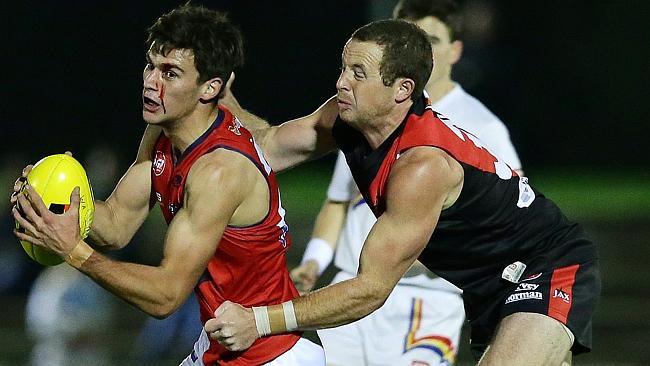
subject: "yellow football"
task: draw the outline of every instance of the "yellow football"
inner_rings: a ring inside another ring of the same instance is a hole
[[[27,177],[27,184],[31,185],[42,198],[45,205],[50,211],[61,214],[68,210],[70,203],[70,197],[74,188],[78,186],[80,190],[79,225],[81,237],[86,238],[90,230],[93,218],[94,210],[93,192],[85,171],[81,164],[71,156],[63,154],[56,154],[44,158],[35,164]],[[46,266],[53,266],[63,262],[62,258],[50,251],[21,239],[21,245],[30,258],[39,263]],[[17,225],[18,230],[22,229]]]

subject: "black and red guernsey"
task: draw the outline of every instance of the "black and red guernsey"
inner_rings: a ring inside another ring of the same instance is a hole
[[[372,149],[362,134],[338,118],[332,133],[344,154],[358,187],[377,218],[386,210],[386,190],[391,167],[407,149],[419,146],[432,146],[443,150],[461,164],[464,172],[463,188],[456,202],[442,212],[431,238],[419,259],[426,267],[463,290],[468,318],[471,322],[483,315],[485,302],[503,295],[519,281],[510,282],[502,278],[503,270],[515,261],[527,265],[521,279],[549,268],[587,262],[596,258],[595,246],[585,235],[580,226],[569,221],[555,204],[529,185],[527,178],[519,176],[495,156],[472,134],[453,125],[447,118],[433,110],[424,96],[415,103],[402,123],[377,149]]]

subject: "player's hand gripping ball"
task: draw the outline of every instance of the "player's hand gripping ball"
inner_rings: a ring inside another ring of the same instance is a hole
[[[26,183],[32,186],[41,197],[46,207],[54,213],[61,214],[67,210],[70,204],[70,197],[74,188],[78,186],[80,190],[79,225],[81,237],[85,239],[89,233],[93,219],[94,209],[93,192],[85,171],[81,164],[71,156],[63,154],[58,154],[45,157],[35,164],[27,176]],[[50,251],[21,239],[21,244],[26,253],[35,261],[46,266],[53,266],[63,262],[62,258]],[[17,229],[22,230],[17,223]]]

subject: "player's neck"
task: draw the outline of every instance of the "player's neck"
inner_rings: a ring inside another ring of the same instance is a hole
[[[218,106],[215,104],[209,106],[207,105],[202,108],[198,108],[188,115],[163,128],[165,135],[169,137],[174,148],[181,153],[182,153],[195,141],[208,130],[218,115]]]
[[[425,87],[425,89],[429,95],[430,103],[436,103],[450,92],[452,91],[455,86],[455,84],[450,77],[445,77],[445,78],[429,82]]]
[[[401,124],[413,104],[413,103],[409,98],[409,100],[399,104],[394,108],[391,111],[388,115],[376,119],[365,125],[362,131],[361,131],[364,136],[373,150],[378,148]]]

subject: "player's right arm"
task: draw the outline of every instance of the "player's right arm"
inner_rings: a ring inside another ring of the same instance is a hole
[[[147,126],[139,147],[136,159],[120,180],[111,194],[106,201],[95,200],[95,211],[90,238],[94,244],[107,249],[118,249],[126,246],[144,221],[150,211],[151,183],[151,170],[153,150],[156,141],[161,132],[161,128],[154,126]]]
[[[338,109],[335,96],[329,99],[314,112],[309,115],[289,121],[277,126],[272,126],[265,120],[242,108],[230,89],[229,83],[228,88],[220,103],[230,110],[254,136],[256,141],[262,149],[266,158],[273,170],[277,172],[287,169],[333,150],[335,146],[331,131],[333,125],[338,115]]]

